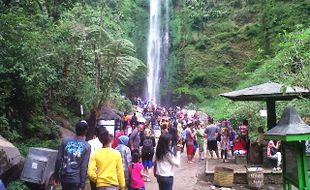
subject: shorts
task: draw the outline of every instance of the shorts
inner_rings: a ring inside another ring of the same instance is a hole
[[[187,151],[187,155],[194,155],[194,145],[192,144],[187,144],[186,147]]]
[[[153,161],[151,160],[143,160],[143,164],[144,168],[152,168],[153,166]]]
[[[207,141],[208,150],[212,151],[211,150],[217,151],[218,149],[217,144],[217,140],[209,140],[211,141]]]

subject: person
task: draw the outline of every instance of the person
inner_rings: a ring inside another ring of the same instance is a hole
[[[176,154],[173,153],[170,148],[172,142],[171,139],[171,135],[167,133],[161,135],[158,141],[158,144],[156,148],[156,152],[153,159],[155,161],[156,165],[154,169],[154,173],[156,176],[159,187],[159,190],[172,190],[173,188],[174,173],[173,169],[174,167],[178,167],[180,164],[180,146],[177,146],[176,153]]]
[[[194,143],[196,136],[196,131],[194,129],[194,123],[189,123],[188,126],[186,133],[186,145],[187,153],[188,163],[193,163],[193,158],[195,153],[194,148]]]
[[[1,179],[0,180],[0,190],[5,190],[5,187]]]
[[[204,128],[203,124],[200,123],[198,126],[197,133],[197,143],[199,151],[199,159],[204,160],[205,155],[204,152],[204,146],[203,148],[204,142]]]
[[[87,172],[89,177],[91,181],[96,182],[97,190],[118,190],[120,189],[125,190],[126,185],[125,183],[124,170],[122,162],[122,158],[120,152],[110,147],[113,140],[113,136],[108,133],[108,131],[104,131],[98,134],[99,141],[103,144],[103,148],[95,152],[90,159],[90,161]]]
[[[153,162],[152,159],[154,155],[154,149],[156,145],[155,140],[155,139],[152,135],[152,133],[150,129],[146,128],[144,131],[144,137],[142,140],[142,158],[144,169],[145,177],[145,181],[149,182],[151,181],[150,176],[150,171],[153,166]]]
[[[131,134],[129,139],[130,141],[130,145],[131,151],[138,150],[140,149],[141,138],[140,137],[140,133],[143,129],[143,128],[142,124],[138,124],[140,125],[137,125]]]
[[[231,156],[235,155],[234,154],[234,152],[233,148],[235,139],[237,134],[233,127],[231,126],[228,127],[229,133],[230,147],[231,152]]]
[[[246,145],[247,147],[245,140],[240,137],[241,136],[236,136],[236,138],[234,142],[233,151],[234,149],[234,155],[246,155],[247,153]]]
[[[85,141],[86,134],[88,129],[88,125],[85,120],[81,120],[75,125],[76,136],[63,139],[59,148],[56,160],[54,173],[55,175],[55,183],[57,184],[61,183],[62,189],[65,190],[85,190],[85,183],[87,176],[87,168],[91,151],[91,147],[88,142]]]
[[[91,151],[90,155],[91,157],[94,153],[96,151],[102,148],[103,146],[98,137],[98,135],[99,131],[103,130],[107,130],[106,129],[105,127],[96,127],[95,131],[95,135],[93,139],[89,140],[88,143],[89,143],[91,147]],[[90,184],[91,190],[96,190],[96,183],[95,183],[90,180]]]
[[[213,157],[213,151],[214,151],[218,159],[219,157],[218,148],[217,144],[217,140],[218,132],[219,132],[218,128],[213,122],[213,118],[208,118],[208,121],[210,125],[207,126],[205,130],[205,135],[207,139],[207,146],[211,156],[212,159]]]
[[[130,122],[131,126],[137,126],[138,122],[138,118],[137,117],[135,112],[131,118],[131,121]]]
[[[182,148],[181,152],[183,152],[186,145],[186,133],[188,128],[186,124],[183,128],[181,136],[182,136]]]
[[[132,155],[132,163],[129,167],[130,177],[129,187],[128,190],[145,190],[144,185],[144,181],[143,177],[147,176],[143,173],[144,168],[142,164],[141,163],[141,157],[139,153],[139,151],[135,150]]]
[[[240,137],[242,140],[246,142],[246,150],[248,151],[250,147],[250,143],[248,135],[249,124],[247,120],[243,120],[243,121],[239,127],[239,131]]]
[[[258,135],[257,139],[251,144],[249,151],[249,161],[253,163],[254,164],[262,164],[263,160],[263,146],[266,145],[264,141],[264,129],[262,127],[258,127],[257,129]]]
[[[129,140],[129,138],[125,135],[123,135],[118,138],[119,142],[117,148],[116,146],[116,150],[117,150],[121,153],[123,166],[124,170],[125,179],[127,186],[129,183],[129,165],[131,164],[132,160],[131,151],[129,147],[127,147]]]
[[[264,128],[263,127],[259,127],[257,128],[258,136],[256,141],[259,146],[265,145],[264,144]]]
[[[278,170],[282,169],[280,167],[282,159],[282,157],[281,152],[278,151],[280,146],[280,141],[278,141],[277,140],[276,145],[273,140],[271,140],[268,142],[267,149],[267,157],[272,159],[276,159],[277,161],[277,167],[274,168],[274,170]]]
[[[227,162],[227,154],[229,150],[230,146],[229,136],[229,132],[227,128],[224,128],[223,131],[221,138],[221,143],[220,141],[221,149],[221,157],[223,160],[223,162]]]
[[[117,131],[116,135],[115,136],[112,144],[111,147],[115,149],[118,145],[119,141],[119,137],[123,135],[124,135],[124,130],[120,129],[122,130]]]
[[[172,137],[172,149],[175,150],[175,148],[178,142],[178,132],[176,126],[174,124],[170,124],[169,131],[169,133]]]

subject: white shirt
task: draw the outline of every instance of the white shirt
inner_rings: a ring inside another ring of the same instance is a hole
[[[103,149],[103,146],[101,142],[99,140],[97,136],[96,138],[89,140],[88,143],[90,144],[91,148],[91,155],[97,150],[101,149],[102,147]]]
[[[176,156],[171,153],[169,153],[163,157],[163,159],[159,161],[157,160],[156,159],[157,165],[157,167],[156,174],[162,176],[174,176],[174,172],[173,170],[174,166],[178,167],[180,164],[180,151],[177,151],[177,152]],[[156,158],[156,155],[153,156]]]

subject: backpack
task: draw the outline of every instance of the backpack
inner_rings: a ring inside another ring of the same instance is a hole
[[[145,153],[153,153],[154,149],[153,146],[154,148],[153,144],[153,140],[150,138],[145,138],[143,141],[143,145],[142,152]]]

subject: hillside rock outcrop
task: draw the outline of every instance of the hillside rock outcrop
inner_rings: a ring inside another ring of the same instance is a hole
[[[15,146],[0,135],[0,179],[5,183],[3,184],[7,184],[11,181],[18,178],[23,168],[24,160],[23,156],[21,155],[19,151]]]

